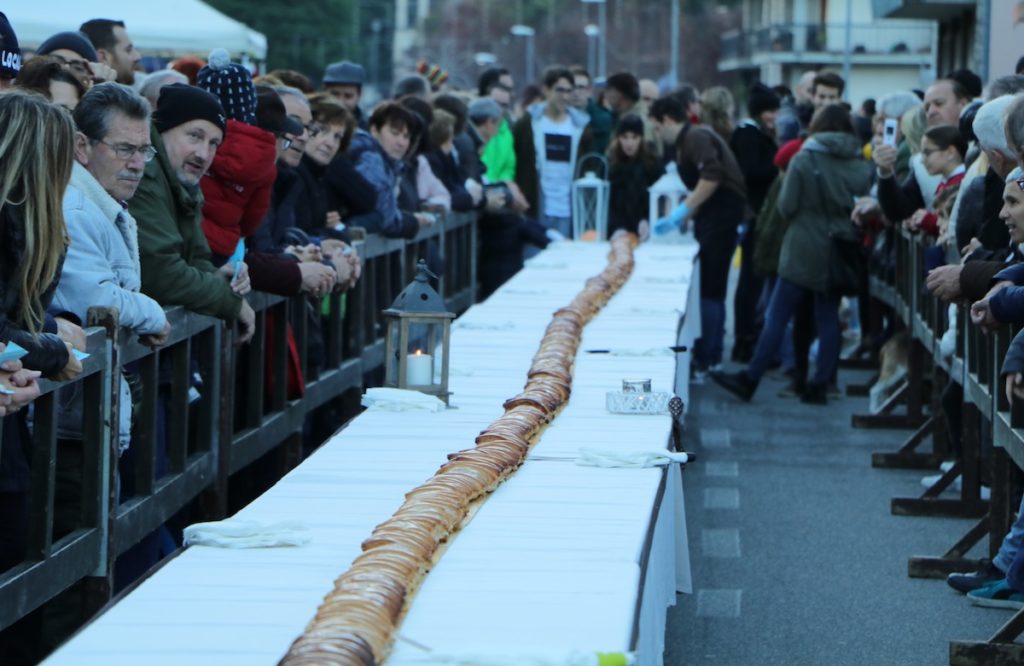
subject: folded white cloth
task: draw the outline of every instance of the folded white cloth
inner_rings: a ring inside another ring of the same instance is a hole
[[[510,655],[484,654],[469,654],[449,655],[433,652],[424,655],[429,663],[445,664],[449,666],[633,666],[636,662],[635,653],[602,653],[575,651],[568,654],[549,655],[531,654]]]
[[[552,261],[548,258],[538,256],[532,259],[527,260],[524,264],[530,268],[545,269],[565,269],[569,268],[569,264],[565,262],[560,262]]]
[[[665,466],[671,463],[688,463],[688,455],[684,452],[672,452],[665,450],[659,450],[628,452],[606,451],[580,447],[576,461],[577,466],[589,466],[609,468],[615,467],[624,468],[642,468],[660,466]]]
[[[462,321],[457,321],[452,327],[456,329],[473,330],[511,330],[516,328],[515,323],[510,321],[496,322],[484,322]]]
[[[411,390],[392,388],[379,387],[368,389],[362,397],[361,404],[369,410],[398,412],[415,411],[438,412],[443,411],[446,407],[445,403],[435,396]]]
[[[643,278],[643,281],[650,284],[682,284],[690,282],[686,277],[677,277],[655,276],[650,276]]]
[[[200,545],[225,548],[256,548],[290,546],[301,546],[310,542],[311,538],[305,525],[296,521],[288,521],[266,524],[251,520],[233,518],[222,521],[192,524],[184,529],[184,545]]]
[[[608,350],[608,354],[612,356],[635,357],[673,356],[675,353],[667,346],[663,347],[647,348],[612,348]]]

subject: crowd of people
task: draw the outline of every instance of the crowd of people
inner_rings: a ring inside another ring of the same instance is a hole
[[[362,104],[365,68],[348,60],[327,65],[317,84],[302,72],[279,70],[256,76],[221,49],[171,62],[166,69],[144,74],[126,24],[99,18],[47,38],[29,58],[22,55],[12,23],[0,13],[0,295],[0,350],[16,344],[28,353],[1,366],[0,571],[22,560],[27,536],[31,427],[26,408],[39,394],[39,378],[72,381],[81,373],[87,314],[95,305],[117,309],[120,326],[153,348],[165,345],[173,334],[165,310],[175,305],[234,324],[239,345],[254,335],[255,315],[245,296],[253,290],[309,299],[310,367],[324,362],[321,300],[358,283],[361,267],[353,233],[410,239],[452,210],[478,215],[480,297],[486,297],[522,268],[528,256],[573,234],[571,189],[578,163],[596,154],[607,158],[610,187],[608,234],[630,231],[643,239],[692,230],[700,246],[701,333],[692,362],[695,382],[707,375],[741,399],[751,401],[765,372],[780,366],[792,383],[782,394],[822,406],[835,394],[841,340],[840,304],[855,312],[869,301],[864,260],[891,261],[891,230],[901,227],[931,239],[928,287],[944,300],[970,302],[974,324],[1024,323],[1024,258],[1018,245],[1024,241],[1024,96],[1024,76],[1008,75],[984,84],[973,72],[958,69],[922,90],[891,93],[854,111],[841,101],[846,82],[832,71],[809,71],[794,86],[755,84],[745,92],[743,118],[729,88],[660,90],[656,82],[619,71],[597,85],[585,68],[552,66],[518,95],[509,70],[494,66],[481,73],[475,91],[454,90],[441,67],[424,63],[394,86],[393,95],[369,109]],[[984,571],[951,577],[950,584],[977,600],[1024,601],[1024,521],[1009,534],[999,557]],[[56,534],[75,527],[76,461],[82,460],[82,395],[69,390],[60,410]],[[647,190],[673,162],[688,191],[682,205],[649,218]],[[723,369],[728,277],[738,247],[742,256],[735,295],[733,361],[747,364],[739,373]],[[118,426],[122,463],[132,455],[132,366],[119,377],[123,408]],[[1007,398],[1024,399],[1024,339],[1019,339],[1005,361]],[[952,382],[944,400],[955,441],[963,390]],[[437,248],[427,258],[435,272],[442,266]]]

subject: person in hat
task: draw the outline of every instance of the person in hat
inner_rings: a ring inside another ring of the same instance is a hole
[[[17,37],[6,16],[0,11],[0,90],[11,87],[22,66],[22,55]]]
[[[54,34],[42,42],[36,51],[37,56],[49,56],[56,59],[88,89],[95,83],[100,83],[117,79],[117,73],[110,67],[99,62],[99,57],[96,50],[87,36],[80,31],[68,31]]]
[[[98,18],[83,23],[79,29],[90,41],[96,50],[98,62],[115,70],[117,83],[132,85],[135,79],[135,72],[141,69],[141,54],[136,50],[123,21]]]
[[[142,180],[129,206],[130,213],[137,219],[143,291],[165,306],[180,305],[195,312],[239,323],[241,327],[240,342],[249,341],[254,331],[255,313],[242,296],[250,287],[245,265],[236,277],[231,262],[218,270],[211,261],[211,252],[201,228],[203,197],[200,181],[212,164],[218,148],[223,141],[228,119],[218,98],[207,91],[181,84],[164,87],[152,119],[151,142],[158,155],[146,165]]]
[[[226,132],[207,173],[200,183],[204,198],[202,228],[212,252],[214,266],[222,266],[235,251],[240,239],[252,235],[268,209],[272,186],[276,176],[276,163],[279,136],[257,125],[257,96],[250,72],[240,64],[232,63],[226,50],[219,48],[210,53],[208,63],[197,75],[198,86],[217,96],[227,117]],[[277,129],[282,137],[285,131],[283,126]]]
[[[741,237],[742,259],[739,279],[733,305],[734,311],[735,333],[732,360],[742,362],[749,361],[758,337],[757,304],[764,285],[754,270],[756,214],[760,211],[768,191],[778,174],[774,159],[778,148],[775,135],[775,118],[780,106],[780,99],[770,88],[759,82],[750,87],[747,106],[749,117],[741,121],[733,131],[729,142],[743,175],[747,190],[748,201],[752,214],[747,220]]]
[[[609,238],[618,230],[625,230],[646,237],[649,227],[647,219],[648,189],[663,173],[658,160],[648,152],[643,139],[644,127],[643,120],[631,114],[620,119],[615,131],[615,136],[608,150],[610,192],[608,222],[608,234]]]
[[[338,99],[355,117],[360,128],[367,129],[366,123],[359,105],[365,80],[365,70],[363,66],[346,60],[329,64],[325,70],[323,78],[324,91]]]
[[[32,58],[20,71],[16,80],[17,87],[38,92],[57,104],[72,112],[86,92],[86,87],[57,60],[46,56]]]

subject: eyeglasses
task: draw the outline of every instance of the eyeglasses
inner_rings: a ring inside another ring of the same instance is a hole
[[[314,138],[324,131],[324,128],[318,124],[314,123],[305,126],[305,128],[308,133],[310,138]]]
[[[293,139],[289,138],[283,134],[279,134],[278,138],[281,143],[281,150],[288,150],[293,144]]]
[[[937,148],[922,148],[921,153],[925,158],[937,152],[942,152]]]
[[[87,74],[85,73],[91,74],[92,72],[87,60],[71,60],[62,56],[50,54],[50,56],[65,66],[80,73]]]
[[[573,88],[565,87],[555,87],[551,90],[557,94],[566,95],[573,93]]]
[[[92,140],[96,143],[101,143],[107,146],[113,150],[117,158],[126,161],[130,159],[137,153],[143,158],[144,162],[150,162],[157,155],[157,151],[152,145],[136,146],[129,144],[114,144],[101,140]]]
[[[1024,192],[1024,176],[1022,176],[1018,178],[1017,177],[1016,182],[1021,191]]]

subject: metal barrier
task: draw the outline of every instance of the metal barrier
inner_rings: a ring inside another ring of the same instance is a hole
[[[944,577],[951,572],[968,571],[980,566],[982,561],[966,557],[971,549],[987,536],[989,557],[996,555],[1018,509],[1013,500],[1024,463],[1024,403],[1016,401],[1011,410],[1002,389],[999,373],[1003,358],[1016,331],[1006,326],[991,334],[972,324],[967,307],[960,305],[957,318],[959,330],[955,353],[951,359],[943,355],[939,346],[948,326],[947,306],[925,289],[924,257],[930,241],[902,230],[892,233],[895,240],[895,269],[887,280],[885,267],[874,263],[869,280],[871,296],[888,305],[909,334],[908,379],[898,399],[906,404],[916,395],[931,394],[930,416],[898,452],[873,455],[873,465],[933,469],[949,452],[939,397],[944,386],[952,380],[963,387],[962,458],[919,498],[893,498],[893,512],[906,515],[948,515],[980,518],[942,557],[910,557],[907,573],[914,577]],[[950,664],[1017,663],[1024,661],[1024,646],[1013,641],[1024,631],[1024,611],[1019,612],[987,642],[950,642]],[[983,432],[991,433],[993,448],[991,459],[991,499],[986,502],[980,499],[980,471]],[[956,500],[939,499],[940,492],[948,488],[957,476],[962,477],[961,497]],[[932,454],[916,453],[915,448],[931,435],[933,446]]]
[[[365,376],[383,365],[385,331],[381,313],[413,278],[419,257],[440,261],[439,290],[451,310],[461,312],[476,302],[476,214],[450,214],[409,241],[372,236],[353,244],[363,263],[363,276],[351,291],[315,300],[303,295],[290,298],[255,292],[246,298],[257,313],[256,332],[249,344],[237,347],[232,329],[221,321],[172,307],[167,313],[172,326],[169,343],[154,351],[118,327],[115,311],[91,310],[87,341],[90,355],[79,378],[65,385],[42,381],[42,395],[35,401],[32,452],[31,531],[25,561],[0,575],[0,629],[5,628],[81,580],[87,583],[88,611],[96,611],[111,598],[114,560],[198,499],[205,519],[224,518],[232,476],[269,452],[283,451],[282,475],[302,458],[301,437],[307,416],[347,391],[363,388]],[[80,527],[54,540],[54,501],[59,393],[78,387],[85,393]],[[133,375],[135,411],[130,468],[117,470],[121,368]],[[302,397],[289,396],[289,334],[294,340],[304,381]],[[321,365],[309,362],[310,322],[318,326],[325,346]]]

